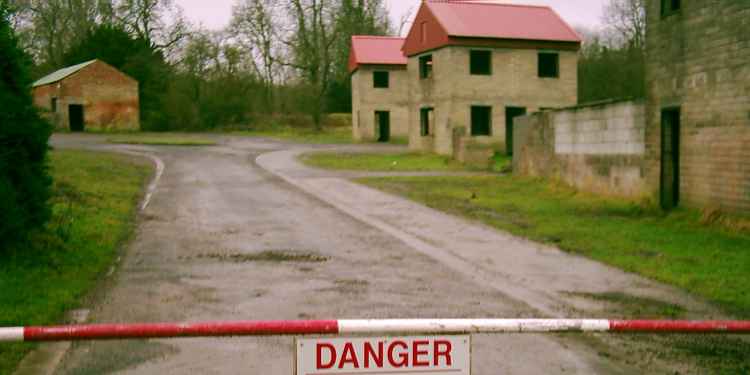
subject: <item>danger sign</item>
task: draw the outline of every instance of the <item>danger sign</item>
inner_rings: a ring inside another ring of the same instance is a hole
[[[423,375],[444,374],[470,375],[470,336],[444,336],[440,337],[371,338],[341,338],[301,339],[297,341],[297,375],[374,374],[419,374]]]

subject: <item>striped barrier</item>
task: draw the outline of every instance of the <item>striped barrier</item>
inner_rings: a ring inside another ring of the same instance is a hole
[[[705,333],[750,334],[750,321],[669,321],[635,320],[537,319],[442,319],[418,320],[327,320],[305,321],[258,321],[179,323],[80,325],[49,327],[28,327],[0,328],[0,342],[31,342],[136,339],[194,337],[263,336],[345,335],[462,334],[594,332],[627,333]]]

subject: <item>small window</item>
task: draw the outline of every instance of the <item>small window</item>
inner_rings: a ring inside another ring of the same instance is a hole
[[[427,22],[422,22],[420,26],[421,26],[421,42],[422,44],[426,44],[427,42]]]
[[[434,108],[422,108],[420,111],[421,136],[428,136],[432,134],[431,127],[432,120],[434,112]]]
[[[58,98],[52,98],[51,101],[51,112],[56,113],[57,111]]]
[[[559,54],[555,53],[539,53],[538,64],[538,76],[542,78],[559,78]]]
[[[420,68],[420,75],[421,79],[426,79],[432,77],[433,67],[433,60],[432,55],[427,55],[419,58]]]
[[[680,11],[681,7],[681,0],[661,0],[661,13],[662,17],[665,17]]]
[[[470,51],[470,73],[473,75],[492,75],[492,55],[491,51]]]
[[[491,122],[492,115],[492,107],[486,106],[471,106],[471,136],[491,136],[492,120]]]
[[[389,72],[385,71],[377,71],[373,73],[374,85],[375,88],[389,88]]]

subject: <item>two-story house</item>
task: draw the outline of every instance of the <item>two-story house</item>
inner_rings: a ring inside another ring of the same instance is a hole
[[[407,61],[401,50],[404,38],[377,36],[353,36],[349,62],[352,86],[353,134],[354,139],[358,141],[374,141],[387,142],[393,137],[407,137],[409,132],[408,119],[408,86],[406,66]]]
[[[478,147],[486,152],[512,152],[512,126],[514,117],[547,108],[563,107],[577,104],[577,63],[581,40],[577,33],[549,7],[441,0],[427,0],[422,3],[412,27],[403,45],[403,51],[407,58],[410,136],[410,149],[417,151],[433,151],[439,154],[457,157],[464,148]]]

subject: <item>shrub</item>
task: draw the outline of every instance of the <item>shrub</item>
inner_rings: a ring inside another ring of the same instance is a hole
[[[30,90],[31,83],[27,69],[31,65],[28,56],[19,48],[17,39],[10,25],[7,8],[0,1],[0,102],[3,108],[0,112],[0,252],[7,249],[16,242],[23,240],[30,231],[43,226],[48,219],[50,212],[48,202],[51,180],[48,173],[46,159],[49,138],[51,134],[51,126],[41,118],[33,105]]]

